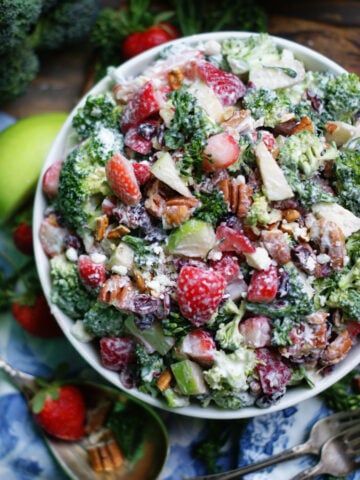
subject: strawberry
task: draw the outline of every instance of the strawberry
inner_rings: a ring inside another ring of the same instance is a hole
[[[210,270],[188,265],[181,268],[178,278],[177,285],[177,299],[182,315],[195,325],[198,326],[209,321],[216,310],[223,297],[226,285],[226,280],[220,273]]]
[[[26,222],[21,222],[15,229],[13,233],[13,240],[18,250],[23,253],[27,255],[33,255],[33,241],[32,230],[31,226]]]
[[[47,256],[52,257],[61,253],[62,253],[65,247],[65,240],[69,232],[64,228],[60,227],[55,214],[51,214],[42,220],[39,232],[40,241],[43,249]]]
[[[229,72],[220,69],[211,63],[204,60],[193,63],[189,66],[188,71],[192,78],[199,78],[207,84],[214,92],[218,97],[224,106],[234,105],[238,100],[244,96],[246,89],[245,85],[242,82],[237,76]]]
[[[351,321],[347,322],[347,329],[351,337],[355,337],[356,338],[359,334],[360,336],[360,323],[356,321]]]
[[[96,288],[101,286],[106,280],[106,272],[105,265],[100,263],[96,263],[91,260],[89,256],[85,255],[80,255],[78,262],[78,269],[79,275],[83,283],[87,286],[92,288]]]
[[[247,319],[241,322],[240,327],[240,333],[244,336],[244,340],[246,345],[252,348],[258,348],[268,346],[271,344],[271,320],[264,316],[256,316]]]
[[[81,439],[85,434],[86,405],[82,393],[77,387],[70,385],[65,385],[41,391],[34,397],[32,402],[36,420],[43,429],[49,434],[62,440],[71,441],[75,441]]]
[[[17,322],[29,333],[35,336],[43,338],[50,338],[62,335],[62,333],[55,319],[52,315],[47,302],[43,294],[38,294],[34,300],[34,301],[27,304],[17,301],[13,302],[11,307],[12,313]]]
[[[257,368],[263,392],[267,395],[272,395],[275,393],[283,391],[291,378],[291,371],[284,362],[283,364],[280,356],[274,352],[266,348],[261,348],[256,351],[258,361]]]
[[[62,164],[62,160],[58,160],[51,165],[46,171],[43,177],[42,182],[42,187],[43,191],[48,198],[53,198],[57,195],[58,191],[59,181]]]
[[[201,329],[197,329],[190,332],[183,338],[181,342],[180,351],[191,359],[205,366],[209,366],[213,363],[214,357],[214,353],[216,349],[215,341],[209,332]]]
[[[135,363],[135,345],[133,339],[129,337],[113,337],[115,338],[105,337],[100,339],[100,350],[101,360],[104,367],[115,371],[119,371],[125,368],[130,364]]]
[[[115,195],[121,199],[124,204],[131,205],[137,204],[141,199],[141,194],[138,182],[137,182],[132,165],[124,156],[117,152],[106,164],[106,174],[108,182]]]
[[[165,43],[179,37],[179,34],[175,27],[168,23],[164,22],[153,26],[142,32],[135,32],[127,36],[123,42],[122,49],[123,56],[126,58],[130,58],[158,45]]]
[[[229,254],[224,254],[220,260],[216,261],[211,261],[210,264],[213,269],[218,272],[222,274],[226,281],[230,283],[233,280],[238,277],[239,271],[240,273],[240,268],[239,263],[237,258]]]
[[[202,165],[203,169],[208,172],[226,168],[236,162],[240,154],[240,148],[233,136],[228,133],[224,132],[210,137],[207,142],[204,152],[204,157]]]
[[[251,302],[268,303],[274,300],[276,296],[278,290],[279,284],[279,278],[277,269],[275,266],[271,266],[266,270],[254,271],[251,278],[247,294],[247,299]]]
[[[158,113],[160,108],[160,93],[156,92],[151,81],[149,81],[142,86],[131,98],[125,108],[121,120],[121,130],[125,133],[132,127],[138,126],[141,122]]]
[[[144,185],[150,179],[152,175],[151,172],[151,168],[149,164],[145,162],[139,162],[137,163],[133,163],[133,167],[135,175],[136,178],[139,184],[140,185]]]
[[[232,252],[248,254],[257,251],[245,234],[232,228],[225,225],[220,225],[216,230],[216,237],[219,242],[218,248],[223,252]]]
[[[134,151],[142,155],[146,155],[150,153],[152,149],[152,144],[151,140],[145,139],[138,131],[138,127],[133,127],[128,130],[125,135],[124,141],[125,145]]]

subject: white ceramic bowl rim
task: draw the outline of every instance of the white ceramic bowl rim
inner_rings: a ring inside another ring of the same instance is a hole
[[[277,404],[267,409],[248,407],[237,410],[223,410],[212,406],[206,408],[193,404],[187,407],[176,409],[169,409],[163,401],[154,398],[135,389],[127,390],[121,384],[118,374],[102,367],[98,353],[93,345],[79,342],[70,332],[73,321],[68,317],[57,307],[52,304],[51,309],[61,328],[70,342],[88,363],[106,379],[120,389],[153,406],[176,413],[188,416],[213,419],[226,419],[249,418],[284,409],[318,394],[339,380],[358,365],[360,357],[360,346],[355,346],[345,360],[335,367],[331,373],[318,381],[313,389],[302,387],[291,388]],[[87,95],[100,93],[106,89],[110,81],[109,77],[105,77],[91,89],[70,114],[56,138],[48,155],[38,184],[35,199],[33,217],[34,248],[37,267],[41,283],[46,297],[50,304],[50,290],[49,261],[42,249],[39,239],[39,229],[46,205],[46,201],[42,192],[41,179],[46,168],[63,155],[65,140],[71,127],[71,120],[79,105],[83,104]],[[336,63],[311,49],[281,38],[272,36],[273,40],[281,47],[290,49],[296,57],[303,61],[308,69],[315,70],[329,71],[335,74],[339,74],[346,71]],[[143,71],[145,67],[152,63],[164,46],[159,46],[147,51],[119,66],[117,71],[125,77],[131,77],[137,75]],[[176,40],[166,45],[182,43],[193,44],[209,40],[223,40],[230,37],[245,38],[255,34],[248,32],[219,32],[200,34]]]

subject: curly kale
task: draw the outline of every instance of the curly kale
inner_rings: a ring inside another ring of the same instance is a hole
[[[100,206],[104,197],[110,191],[106,181],[105,168],[99,162],[93,161],[86,149],[88,144],[86,142],[71,152],[66,159],[61,169],[58,194],[56,202],[58,210],[63,216],[67,224],[80,233],[86,225],[93,229],[95,218],[101,214]]]
[[[120,114],[121,114],[121,110],[109,93],[105,93],[94,96],[89,94],[83,107],[79,108],[72,121],[72,126],[76,131],[80,138],[86,138],[101,127],[118,130]]]
[[[288,113],[290,109],[290,101],[285,92],[280,91],[276,92],[277,91],[261,88],[257,89],[253,88],[248,90],[243,100],[245,108],[250,109],[253,116],[256,119],[264,118],[264,126],[269,127],[274,127],[279,123],[280,123],[284,114]]]
[[[184,87],[170,93],[169,99],[175,108],[175,115],[171,122],[170,126],[165,132],[164,137],[165,145],[170,149],[175,150],[180,148],[183,149],[183,157],[180,163],[180,170],[181,174],[188,177],[193,174],[197,177],[201,176],[202,155],[208,136],[218,132],[218,128],[212,121],[198,103],[195,97]]]
[[[342,205],[356,215],[360,217],[360,152],[352,150],[345,150],[341,152],[339,157],[335,163],[335,178],[339,201]]]
[[[274,319],[289,319],[285,322],[294,321],[292,322],[300,321],[305,316],[315,311],[313,303],[305,291],[303,283],[296,268],[292,264],[288,264],[283,267],[285,272],[288,276],[288,293],[284,298],[275,300],[269,303],[256,303],[246,302],[246,308],[247,310],[258,315],[264,315]]]
[[[135,350],[138,367],[139,367],[141,383],[139,389],[145,393],[149,393],[156,396],[159,392],[156,386],[156,381],[164,369],[164,363],[162,358],[158,353],[149,354],[146,350],[142,345],[138,344]]]
[[[67,261],[65,257],[59,254],[50,260],[50,273],[52,284],[51,301],[61,309],[65,314],[74,319],[83,318],[84,314],[91,308],[95,300],[93,296],[87,291],[80,281],[77,270],[76,264]]]
[[[204,221],[213,225],[217,224],[222,217],[227,214],[228,210],[227,202],[226,204],[223,194],[219,190],[215,190],[209,193],[201,193],[196,197],[201,201],[201,205],[195,211],[193,215],[194,217]]]
[[[96,302],[85,314],[83,321],[87,331],[96,337],[113,336],[121,336],[124,332],[124,322],[128,315],[126,315],[115,308],[106,304]]]

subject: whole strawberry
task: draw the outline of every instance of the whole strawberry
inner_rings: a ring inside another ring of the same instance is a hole
[[[71,385],[55,386],[57,385],[50,386],[38,392],[32,400],[32,406],[35,417],[39,425],[49,434],[60,439],[70,441],[75,441],[81,439],[85,433],[86,408],[82,392],[76,387]]]
[[[33,298],[28,299],[24,298],[13,302],[11,306],[12,313],[17,322],[29,333],[35,336],[46,338],[60,336],[62,333],[51,312],[44,295],[40,293]]]
[[[122,47],[122,53],[125,58],[130,58],[139,54],[151,48],[172,40],[178,38],[179,34],[174,26],[165,22],[150,27],[144,31],[131,33],[124,39]]]
[[[13,240],[18,250],[27,255],[33,255],[33,242],[32,229],[30,224],[26,222],[21,222],[15,229],[13,233]]]

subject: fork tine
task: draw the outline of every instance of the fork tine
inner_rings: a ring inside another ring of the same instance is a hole
[[[350,419],[353,420],[360,418],[360,409],[355,409],[355,410],[344,412],[340,412],[330,416],[328,418],[336,420],[340,422],[349,421]]]
[[[360,423],[349,429],[344,431],[342,435],[343,437],[344,442],[346,443],[348,447],[350,447],[357,444],[360,438]],[[342,434],[338,435],[341,436],[341,435]]]

